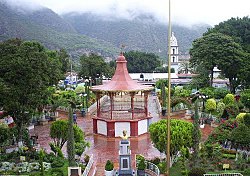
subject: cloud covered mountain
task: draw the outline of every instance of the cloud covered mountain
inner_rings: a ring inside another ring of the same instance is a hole
[[[152,52],[159,55],[163,58],[166,57],[167,45],[167,26],[160,23],[151,14],[143,14],[133,19],[107,18],[107,16],[95,15],[88,13],[84,13],[80,14],[76,13],[71,13],[60,16],[48,8],[40,7],[33,10],[22,7],[15,6],[11,6],[4,1],[0,1],[0,40],[5,40],[9,38],[16,38],[16,37],[28,40],[37,40],[42,43],[47,47],[51,49],[55,49],[66,48],[75,58],[83,53],[96,52],[107,57],[114,57],[118,55],[119,49],[122,43],[126,46],[126,50],[137,50],[145,52]],[[179,43],[181,53],[187,53],[193,40],[201,36],[209,26],[207,25],[198,25],[194,27],[184,27],[180,25],[174,24],[172,30],[177,38]]]

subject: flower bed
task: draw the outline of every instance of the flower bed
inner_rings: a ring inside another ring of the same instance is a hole
[[[25,162],[16,163],[12,162],[1,162],[0,165],[1,166],[0,169],[0,173],[5,172],[11,171],[13,172],[24,173],[28,172],[39,171],[40,167],[40,164],[37,162],[31,162],[33,163]],[[43,162],[43,166],[45,171],[47,171],[51,168],[51,164],[46,162]]]

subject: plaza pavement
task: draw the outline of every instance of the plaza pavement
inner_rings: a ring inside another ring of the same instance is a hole
[[[90,147],[86,149],[81,159],[83,160],[84,154],[93,155],[94,159],[94,167],[96,167],[96,175],[99,176],[104,175],[104,168],[105,164],[108,159],[113,161],[116,169],[118,168],[119,164],[119,153],[118,155],[119,148],[119,144],[120,138],[107,138],[103,136],[99,135],[93,134],[93,128],[91,115],[88,115],[82,118],[80,114],[78,114],[77,124],[85,133],[86,140],[90,143]],[[153,147],[150,139],[149,134],[145,134],[138,137],[130,137],[132,163],[133,169],[135,165],[135,154],[142,154],[145,158],[150,159],[157,157],[165,157],[157,149]],[[38,142],[42,148],[44,148],[48,152],[50,152],[49,142],[52,140],[49,136],[49,130],[51,122],[43,126],[37,126],[32,130],[30,131],[31,135],[38,135]],[[158,112],[157,105],[157,100],[155,96],[149,96],[149,106],[148,108],[151,115],[153,117],[152,122],[155,122],[163,118]],[[202,140],[206,139],[208,134],[211,132],[212,128],[208,126],[204,126],[206,127],[202,131]],[[59,116],[63,119],[67,119],[67,113],[59,110]],[[172,117],[173,118],[183,118],[185,114],[179,114]],[[63,151],[66,155],[66,147],[64,147]]]

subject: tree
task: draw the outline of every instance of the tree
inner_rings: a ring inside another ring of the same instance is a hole
[[[182,61],[178,69],[178,73],[180,73],[187,74],[191,72],[192,74],[193,70],[189,62],[188,61],[184,61],[183,63]]]
[[[192,157],[194,165],[195,166],[197,166],[198,158],[199,148],[200,138],[199,123],[198,107],[198,99],[196,99],[195,103],[195,107],[194,122],[193,136],[193,150],[194,148],[193,159]]]
[[[193,141],[192,137],[193,129],[194,128],[192,123],[180,120],[172,119],[170,123],[171,123],[171,135],[170,154],[173,159],[173,156],[177,154],[177,153],[183,146],[186,147],[190,147],[193,145]],[[167,135],[167,120],[164,119],[154,123],[150,125],[149,129],[150,135],[150,137],[154,145],[160,152],[164,152],[166,155]]]
[[[227,89],[223,88],[215,88],[214,91],[214,98],[217,99],[222,99],[229,93],[230,93]]]
[[[196,74],[192,79],[190,83],[190,86],[193,88],[199,89],[205,87],[209,87],[209,71],[202,65],[196,65],[198,66],[193,66],[193,72]]]
[[[50,127],[50,136],[53,140],[56,146],[60,147],[60,149],[62,148],[67,141],[68,139],[68,121],[66,120],[59,120],[54,122],[53,122]],[[74,140],[76,143],[79,142],[85,142],[87,147],[88,145],[88,143],[84,141],[85,136],[83,131],[78,126],[74,125],[73,127],[74,133]]]
[[[136,51],[131,51],[124,53],[125,59],[126,57],[128,70],[131,73],[148,73],[153,72],[156,68],[160,66],[160,60],[158,56],[152,53],[147,53]]]
[[[36,42],[23,41],[18,39],[14,39],[12,40],[8,40],[0,43],[0,65],[1,65],[0,69],[1,87],[0,85],[1,93],[0,104],[2,105],[5,111],[12,115],[15,122],[17,126],[19,131],[17,139],[21,140],[22,136],[22,132],[23,126],[28,124],[32,114],[38,108],[44,106],[44,101],[49,95],[47,88],[48,86],[56,84],[61,76],[61,64],[58,55],[54,52],[46,50],[40,43]]]
[[[191,90],[186,88],[184,88],[180,86],[176,86],[174,92],[174,96],[179,97],[189,97],[191,94]]]
[[[159,79],[158,81],[157,79],[155,86],[158,88],[156,89],[161,89],[163,84],[164,84],[166,88],[168,85],[168,80],[166,79]]]
[[[231,92],[235,92],[235,89],[239,83],[237,81],[237,77],[240,72],[242,62],[242,58],[244,57],[243,51],[240,45],[234,41],[232,37],[219,33],[211,33],[204,36],[194,41],[191,50],[190,48],[190,53],[191,57],[190,62],[192,66],[196,66],[203,65],[204,69],[209,71],[210,80],[209,86],[212,86],[213,80],[213,70],[216,65],[219,68],[225,76],[227,78],[229,78]]]
[[[10,139],[10,134],[9,136],[10,129],[6,124],[2,123],[0,125],[0,149],[2,145],[3,147],[5,143]]]
[[[80,59],[80,65],[81,63],[79,75],[80,76],[84,78],[87,77],[89,78],[90,76],[92,80],[97,80],[95,79],[100,77],[98,76],[104,76],[108,78],[112,76],[114,72],[114,69],[111,68],[108,63],[106,63],[102,57],[98,55],[91,53],[89,56],[85,55],[81,56]]]
[[[54,144],[60,148],[61,149],[64,145],[67,140],[67,132],[68,134],[67,129],[68,129],[67,126],[67,121],[63,120],[59,120],[54,122],[53,122],[50,127],[50,136],[53,140]]]
[[[209,29],[207,33],[205,35],[212,33],[218,32],[233,37],[236,42],[241,43],[241,44],[244,49],[245,50],[249,52],[250,52],[250,27],[250,18],[247,16],[242,18],[236,17],[238,18],[232,18],[226,21],[224,21],[214,26],[214,28]]]
[[[67,145],[67,150],[69,166],[76,166],[75,157],[75,144],[74,135],[73,122],[73,118],[72,107],[69,107],[68,128]]]
[[[157,73],[168,73],[168,66],[162,67],[164,66],[159,66],[161,67],[156,67],[154,71]],[[175,69],[173,68],[172,67],[170,72],[172,73],[175,73]]]
[[[234,144],[234,145],[238,146],[242,146],[245,147],[249,146],[250,141],[250,137],[249,139],[248,134],[250,133],[250,129],[245,125],[241,123],[240,123],[238,127],[232,130],[232,134],[231,139]]]
[[[62,64],[62,72],[65,73],[70,69],[70,62],[69,58],[70,60],[69,56],[70,57],[65,49],[61,49],[58,54],[59,54],[59,57]]]
[[[244,91],[240,93],[242,103],[243,103],[246,108],[250,108],[250,89],[248,89],[244,90]]]
[[[234,41],[240,44],[244,51],[245,55],[242,59],[243,59],[240,73],[238,76],[237,82],[240,82],[241,85],[248,87],[250,86],[250,36],[250,19],[248,16],[241,18],[232,18],[226,21],[222,22],[217,25],[214,26],[214,28],[209,29],[207,33],[204,34],[207,35],[213,33],[222,33],[231,37],[235,40]]]

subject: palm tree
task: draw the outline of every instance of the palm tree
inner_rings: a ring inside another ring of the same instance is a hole
[[[178,69],[178,73],[182,73],[187,74],[190,72],[191,74],[193,71],[193,69],[192,69],[190,64],[189,61],[185,61],[181,63]]]

